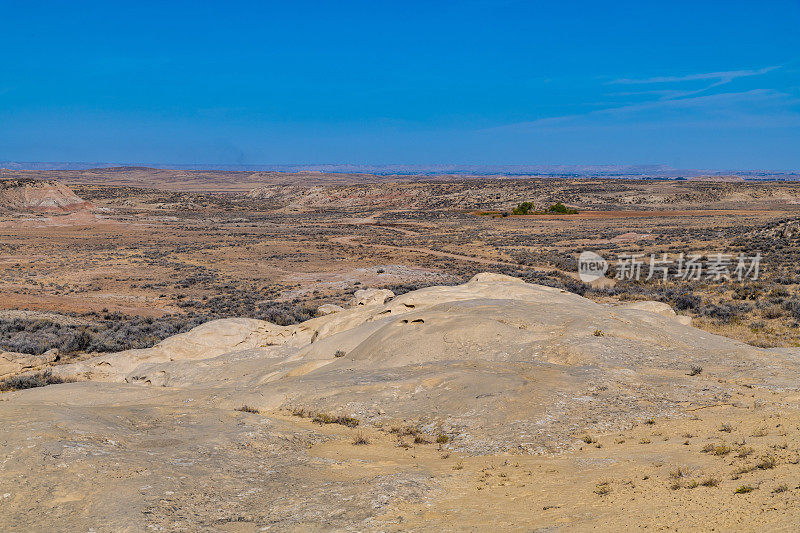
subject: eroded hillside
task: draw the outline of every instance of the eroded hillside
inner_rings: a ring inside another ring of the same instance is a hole
[[[761,349],[695,329],[658,302],[617,305],[600,304],[565,291],[494,274],[480,274],[464,285],[421,289],[394,298],[389,291],[362,291],[344,308],[296,325],[283,326],[247,318],[210,322],[149,349],[116,353],[53,368],[57,375],[83,381],[0,395],[0,413],[7,456],[2,482],[16,485],[2,501],[8,524],[68,521],[77,527],[205,530],[310,529],[398,530],[448,522],[457,529],[484,524],[489,515],[504,524],[589,528],[599,520],[629,528],[663,520],[670,506],[687,505],[707,514],[730,504],[740,487],[750,486],[732,520],[755,520],[742,510],[773,501],[758,522],[798,518],[790,503],[798,478],[798,351]],[[672,501],[636,514],[619,508],[665,495]],[[455,504],[482,507],[488,515],[468,513],[454,518],[446,509]],[[512,502],[518,497],[542,504],[525,515]]]

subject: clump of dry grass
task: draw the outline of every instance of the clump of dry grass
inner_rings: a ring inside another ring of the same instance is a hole
[[[595,488],[594,493],[600,496],[605,496],[611,492],[611,487],[609,481],[602,481],[597,483]]]
[[[756,467],[763,470],[772,469],[775,467],[777,461],[775,457],[770,455],[763,455],[759,461],[756,465]]]
[[[289,410],[293,417],[294,416],[302,418],[313,418],[315,414],[313,411],[300,407],[296,407]]]
[[[370,441],[365,437],[361,431],[359,431],[356,436],[353,442],[353,445],[366,445],[370,444]]]
[[[353,428],[359,426],[359,420],[355,418],[347,416],[334,416],[323,413],[318,413],[313,417],[312,421],[321,425],[330,424],[337,424]]]
[[[247,405],[242,405],[241,407],[234,409],[237,411],[250,413],[255,414],[259,414],[260,412],[258,409]]]
[[[348,416],[334,415],[330,415],[326,413],[316,412],[302,408],[294,408],[290,411],[293,416],[296,416],[302,418],[311,418],[313,422],[321,425],[330,424],[338,424],[353,428],[359,425],[360,421],[356,418]]]
[[[751,447],[741,447],[737,452],[736,457],[739,458],[743,458],[747,457],[753,453],[754,451],[755,450]]]
[[[390,428],[389,433],[397,435],[401,437],[406,436],[415,437],[421,434],[420,430],[414,427],[410,426],[397,426]]]
[[[702,366],[692,365],[690,368],[690,372],[687,374],[690,376],[696,376],[701,374],[703,370]]]
[[[21,390],[46,386],[49,385],[73,382],[76,380],[72,378],[63,378],[53,375],[51,371],[48,369],[40,372],[29,374],[23,374],[11,377],[0,381],[0,391],[6,391]]]
[[[716,444],[710,443],[700,450],[704,453],[709,453],[716,456],[726,456],[732,451],[730,446],[725,443],[720,443]]]
[[[678,479],[690,476],[689,475],[689,469],[686,467],[678,467],[669,472],[669,477],[672,479]]]

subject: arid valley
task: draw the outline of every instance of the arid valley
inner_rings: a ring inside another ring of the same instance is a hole
[[[0,533],[265,532],[800,532],[800,31],[799,0],[751,2],[314,1],[9,1],[0,8]]]
[[[0,521],[7,530],[63,529],[85,531],[454,530],[794,530],[800,519],[800,256],[800,184],[720,178],[677,180],[436,175],[432,176],[259,172],[181,171],[128,167],[77,171],[0,170],[0,455]],[[602,283],[582,283],[576,258],[588,249],[613,262],[626,255],[761,254],[758,280],[658,278],[626,279],[611,269]],[[514,215],[522,202],[531,202],[536,212]],[[577,213],[546,212],[558,202]]]

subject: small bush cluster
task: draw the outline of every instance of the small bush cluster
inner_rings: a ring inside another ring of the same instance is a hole
[[[556,202],[558,203],[554,204],[547,208],[546,213],[555,214],[576,214],[579,212],[575,209],[566,207],[565,205],[560,202]]]
[[[517,215],[528,215],[534,208],[533,202],[521,202],[517,207],[512,210],[512,214]]]
[[[566,206],[560,201],[551,205],[543,211],[534,211],[534,203],[526,201],[518,204],[517,207],[512,210],[513,215],[547,214],[578,214],[577,210]]]
[[[726,456],[732,451],[730,446],[724,443],[717,444],[709,444],[704,447],[701,451],[704,453],[709,453],[713,455],[720,456]]]
[[[326,413],[316,412],[302,408],[291,408],[291,415],[302,418],[310,418],[313,422],[321,425],[328,424],[338,424],[353,428],[358,426],[360,422],[357,418],[348,416],[330,415]]]
[[[46,370],[38,373],[14,376],[0,381],[0,391],[5,391],[20,390],[46,386],[54,384],[59,384],[72,381],[73,380],[66,380],[52,374],[50,370]]]
[[[327,424],[337,424],[353,428],[359,426],[359,420],[355,418],[347,416],[334,416],[323,413],[317,413],[312,420],[314,422],[322,425]]]
[[[105,314],[102,319],[83,325],[65,324],[47,319],[0,319],[0,349],[8,351],[39,355],[51,349],[58,349],[60,353],[95,352],[113,352],[131,349],[151,347],[167,337],[187,331],[207,320],[200,317],[191,318],[168,316],[156,319],[148,317],[129,317],[117,314]]]

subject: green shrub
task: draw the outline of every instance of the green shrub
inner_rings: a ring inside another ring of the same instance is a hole
[[[534,208],[534,204],[531,202],[521,202],[517,207],[513,209],[512,214],[517,215],[528,215]]]
[[[553,214],[576,214],[579,212],[575,209],[566,207],[565,205],[558,201],[557,203],[550,206],[546,211],[546,213]]]

